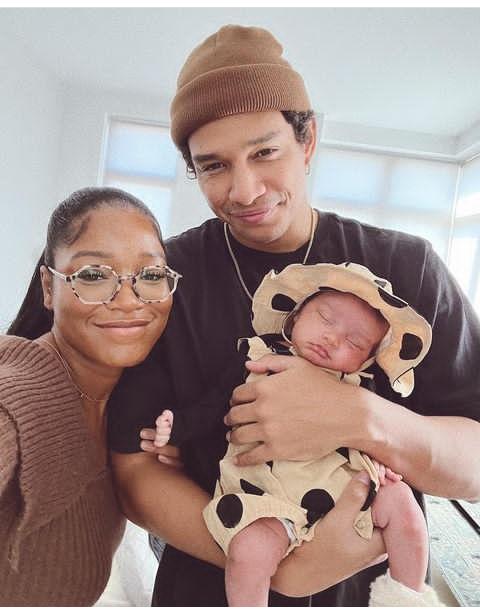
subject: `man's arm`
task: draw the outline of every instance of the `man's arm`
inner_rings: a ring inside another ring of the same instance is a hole
[[[364,443],[365,451],[377,458],[388,460],[388,465],[396,472],[404,473],[404,478],[409,484],[423,492],[428,494],[474,501],[480,501],[480,423],[469,418],[456,416],[426,416],[420,415],[375,395],[364,396],[367,427],[370,425],[372,432],[369,439]]]
[[[123,510],[128,518],[142,527],[166,540],[169,544],[197,558],[223,568],[225,561],[224,555],[205,526],[202,511],[211,498],[180,470],[159,464],[154,455],[144,453],[130,454],[112,453],[112,465],[117,485],[117,492]],[[293,553],[283,561],[272,583],[273,588],[286,595],[300,597],[322,590],[344,579],[370,564],[383,558],[384,548],[380,534],[376,531],[371,541],[366,541],[355,533],[352,523],[365,501],[369,486],[369,479],[356,476],[350,483],[334,507],[323,520],[317,524],[314,539]]]
[[[435,495],[472,500],[480,499],[480,423],[466,417],[448,416],[423,416],[382,398],[367,390],[339,382],[313,365],[299,358],[268,356],[257,362],[248,362],[248,368],[257,372],[273,371],[279,373],[239,387],[234,391],[231,402],[233,406],[226,418],[227,425],[248,424],[234,430],[230,436],[231,442],[242,444],[257,441],[264,443],[238,459],[240,464],[246,465],[277,459],[293,459],[298,460],[319,458],[340,447],[352,447],[365,452],[402,475],[407,482],[421,491]]]

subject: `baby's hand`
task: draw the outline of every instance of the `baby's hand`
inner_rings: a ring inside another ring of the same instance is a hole
[[[371,458],[371,460],[378,474],[380,483],[381,485],[385,485],[387,480],[389,480],[393,482],[397,482],[403,479],[402,475],[398,474],[394,472],[388,467],[382,464]]]
[[[156,420],[156,431],[154,440],[153,444],[158,447],[162,447],[168,443],[170,439],[174,416],[172,411],[168,410],[164,410],[160,416]]]

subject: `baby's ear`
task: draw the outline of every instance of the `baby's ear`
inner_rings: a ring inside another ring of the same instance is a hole
[[[53,307],[52,302],[52,275],[44,264],[40,268],[40,272],[41,280],[43,295],[43,304],[46,309],[51,311]]]

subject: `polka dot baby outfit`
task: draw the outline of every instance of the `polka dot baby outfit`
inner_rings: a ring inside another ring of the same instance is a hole
[[[372,537],[373,527],[370,507],[379,485],[378,476],[369,457],[354,449],[340,448],[321,459],[306,462],[290,461],[276,461],[249,467],[239,467],[233,464],[234,454],[246,451],[250,447],[229,445],[227,452],[220,464],[220,475],[212,501],[208,504],[203,513],[208,529],[226,554],[234,535],[259,518],[276,517],[290,524],[289,530],[294,533],[287,553],[296,546],[313,538],[315,525],[331,509],[354,474],[365,469],[371,478],[370,493],[354,523],[355,530],[364,538]],[[392,388],[403,396],[408,396],[414,388],[414,368],[425,356],[431,344],[431,329],[428,323],[404,301],[395,295],[388,280],[375,276],[369,269],[354,263],[332,264],[321,263],[314,265],[291,264],[278,274],[273,271],[266,275],[254,295],[252,324],[258,336],[248,339],[248,357],[254,360],[272,352],[271,346],[289,335],[295,314],[308,299],[326,288],[354,294],[379,311],[389,324],[389,329],[376,352],[357,372],[347,375],[340,372],[328,371],[344,381],[358,386],[365,371],[375,360],[388,377]],[[252,373],[246,381],[252,381],[254,377]],[[268,346],[261,337],[268,338]]]
[[[240,467],[233,463],[234,454],[247,450],[248,446],[237,446],[230,444],[226,454],[220,463],[220,477],[217,483],[214,498],[204,510],[204,516],[208,529],[226,554],[231,539],[246,526],[262,517],[273,517],[289,521],[294,537],[287,552],[313,537],[315,525],[333,506],[353,475],[360,470],[366,470],[371,478],[371,489],[363,508],[355,520],[354,527],[361,537],[370,538],[373,530],[370,506],[378,487],[378,476],[369,458],[354,449],[342,448],[320,459],[306,462],[292,461],[276,461],[254,466]],[[259,336],[248,340],[250,349],[248,355],[251,360],[273,352]],[[250,381],[259,376],[251,374],[246,381]]]

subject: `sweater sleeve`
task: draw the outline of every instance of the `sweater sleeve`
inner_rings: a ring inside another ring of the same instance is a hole
[[[16,470],[18,461],[18,447],[16,430],[13,422],[5,411],[0,408],[0,493],[0,497],[4,492],[8,484],[12,479]]]

